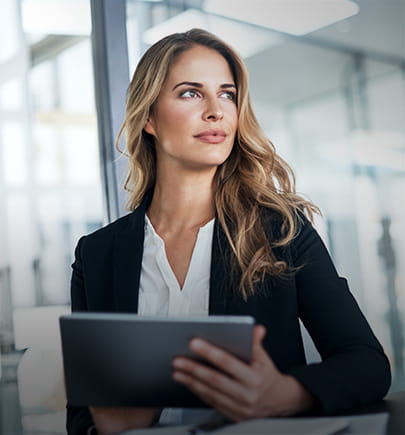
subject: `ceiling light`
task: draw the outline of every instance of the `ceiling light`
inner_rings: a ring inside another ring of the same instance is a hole
[[[24,0],[22,3],[22,19],[24,32],[28,33],[50,35],[48,34],[59,35],[89,35],[91,30],[91,25],[90,2],[86,0]]]
[[[145,31],[143,35],[144,42],[151,45],[166,36],[173,33],[186,31],[195,28],[201,28],[213,33],[234,47],[242,57],[246,58],[269,47],[277,44],[283,39],[280,35],[246,24],[242,24],[226,18],[210,15],[194,9],[189,9]]]
[[[207,12],[273,29],[278,31],[295,35],[303,35],[350,17],[358,13],[359,7],[355,2],[347,0],[250,0],[246,1],[234,0],[205,0],[203,8]]]

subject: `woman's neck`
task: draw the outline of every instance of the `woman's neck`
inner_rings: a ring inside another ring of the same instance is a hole
[[[185,177],[172,176],[163,180],[158,178],[155,187],[151,203],[147,213],[156,231],[164,232],[168,231],[173,232],[184,230],[198,229],[214,217],[215,213],[212,177],[203,176]]]

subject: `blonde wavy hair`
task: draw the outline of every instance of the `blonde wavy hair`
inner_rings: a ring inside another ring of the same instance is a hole
[[[168,74],[170,68],[180,54],[196,45],[204,46],[217,51],[226,59],[233,74],[237,89],[238,129],[233,149],[227,160],[218,167],[214,180],[214,199],[217,217],[227,237],[231,250],[231,263],[233,279],[244,299],[253,294],[256,283],[263,280],[266,275],[284,277],[291,271],[286,262],[277,259],[273,249],[288,245],[296,235],[300,212],[305,212],[311,220],[314,213],[319,211],[316,206],[296,194],[294,173],[288,164],[277,154],[273,145],[260,128],[251,106],[248,90],[248,74],[243,61],[233,49],[214,35],[201,29],[193,29],[183,33],[176,33],[163,38],[148,49],[138,64],[128,89],[125,120],[117,137],[117,147],[123,133],[126,133],[126,154],[129,159],[129,169],[124,188],[129,192],[128,209],[133,210],[140,204],[146,192],[154,188],[156,175],[156,157],[153,137],[143,130],[149,116],[150,110],[157,98]],[[268,235],[269,222],[263,220],[263,207],[271,210],[280,222],[277,234]]]

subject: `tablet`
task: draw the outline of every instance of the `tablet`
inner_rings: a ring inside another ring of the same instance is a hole
[[[251,357],[253,318],[248,316],[219,316],[171,318],[130,314],[94,313],[80,312],[60,317],[60,324],[66,391],[69,405],[78,406],[98,406],[125,407],[129,406],[152,407],[204,407],[205,405],[184,386],[172,380],[172,360],[174,356],[181,355],[195,358],[188,348],[188,343],[192,337],[200,337],[232,353],[245,362],[249,362]]]

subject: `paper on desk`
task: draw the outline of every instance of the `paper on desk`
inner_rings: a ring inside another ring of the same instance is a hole
[[[221,435],[253,435],[257,434],[292,435],[304,434],[313,435],[351,434],[356,435],[384,435],[386,432],[386,428],[388,420],[388,413],[379,413],[354,416],[332,417],[302,418],[283,418],[261,419],[249,421],[228,425],[220,429],[210,432],[210,434]]]
[[[285,435],[298,434],[325,435],[330,435],[338,433],[344,433],[343,430],[349,427],[349,421],[342,419],[337,420],[333,419],[290,419],[278,419],[260,419],[233,424],[229,425],[225,427],[209,433],[221,435],[226,434],[238,435],[269,434]]]
[[[192,428],[194,428],[194,425],[183,425],[179,426],[171,426],[157,427],[141,429],[135,429],[127,431],[119,434],[122,435],[187,435]]]
[[[199,434],[205,433],[215,435],[296,435],[332,435],[336,434],[343,435],[385,435],[388,421],[388,413],[378,413],[353,416],[331,417],[301,418],[282,418],[260,419],[242,422],[235,424],[230,424],[216,430],[207,432],[199,431]],[[121,435],[187,435],[191,429],[196,426],[190,425],[182,426],[170,426],[155,428],[132,430]]]

